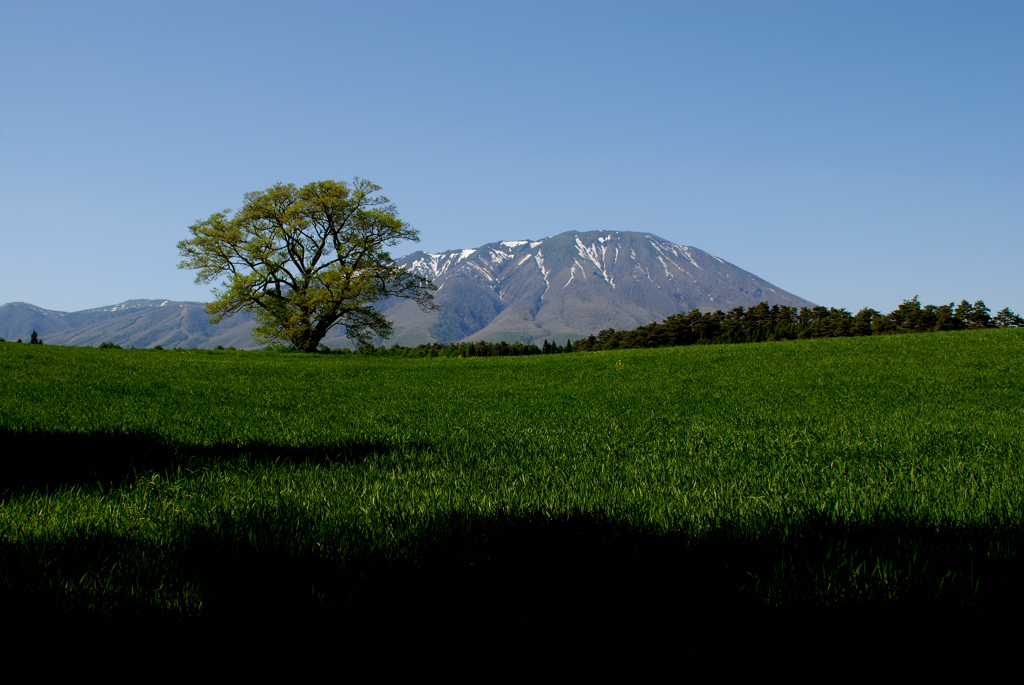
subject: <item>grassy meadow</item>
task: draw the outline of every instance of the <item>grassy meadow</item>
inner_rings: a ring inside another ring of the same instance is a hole
[[[1024,607],[1024,363],[1024,330],[1000,330],[514,357],[410,359],[264,352],[119,350],[0,344],[0,445],[0,602],[20,615],[177,625],[280,625],[284,621],[423,628],[445,622],[520,630],[659,624],[675,616],[774,616],[786,613],[943,612],[982,617]]]

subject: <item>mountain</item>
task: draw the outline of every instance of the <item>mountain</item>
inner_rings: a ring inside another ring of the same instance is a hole
[[[649,233],[593,231],[585,232],[572,231],[537,241],[521,240],[496,242],[477,248],[435,253],[417,252],[397,260],[397,264],[432,280],[439,288],[435,296],[442,310],[423,314],[412,302],[401,300],[385,302],[382,308],[395,326],[395,334],[390,341],[409,345],[433,341],[480,340],[538,342],[544,339],[581,338],[607,328],[630,329],[682,312],[728,310],[737,306],[750,307],[759,302],[800,307],[814,304],[700,249],[675,244]]]
[[[32,329],[36,330],[45,344],[80,346],[95,346],[108,341],[127,347],[215,347],[219,345],[253,349],[257,347],[251,340],[252,317],[244,314],[228,317],[220,325],[211,325],[203,303],[160,300],[131,300],[120,304],[70,313],[43,309],[30,304],[18,302],[0,305],[0,336],[7,340],[21,339],[28,342]]]
[[[394,325],[395,333],[387,342],[407,345],[468,340],[539,342],[544,339],[579,339],[608,328],[630,329],[690,310],[712,311],[752,306],[759,302],[800,307],[814,305],[717,257],[693,247],[677,245],[647,232],[572,231],[539,240],[514,240],[440,253],[417,252],[396,260],[397,264],[432,280],[439,287],[435,295],[441,311],[425,313],[409,300],[392,299],[381,303],[381,310]],[[28,340],[34,328],[46,344],[95,346],[108,340],[124,347],[215,347],[219,345],[248,349],[261,347],[251,340],[252,316],[243,314],[227,317],[218,326],[210,325],[202,303],[159,300],[133,300],[116,305],[71,313],[50,311],[25,303],[0,304],[0,338]],[[334,329],[323,342],[332,348],[347,344],[342,330]]]

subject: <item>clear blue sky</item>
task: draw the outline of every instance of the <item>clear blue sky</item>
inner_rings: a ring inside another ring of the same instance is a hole
[[[568,230],[637,230],[703,249],[812,301],[855,311],[867,305],[887,312],[916,293],[926,303],[982,299],[993,308],[1024,309],[1024,2],[840,2],[524,2],[55,2],[0,2],[0,302],[23,301],[68,312],[138,298],[207,299],[210,287],[193,284],[194,273],[177,269],[176,242],[188,236],[187,225],[222,209],[239,207],[243,193],[286,182],[365,177],[381,185],[422,239],[392,253],[471,247],[497,240],[547,237]]]

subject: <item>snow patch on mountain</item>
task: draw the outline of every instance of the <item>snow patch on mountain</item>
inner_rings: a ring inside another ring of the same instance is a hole
[[[692,248],[686,247],[683,248],[684,255],[688,261],[696,267],[696,268],[701,269],[701,268],[693,258],[690,252]]]
[[[605,262],[605,256],[608,247],[604,244],[606,240],[610,240],[612,236],[597,238],[600,245],[600,249],[594,244],[587,246],[576,236],[575,241],[579,255],[593,263],[597,270],[605,281],[615,288],[613,277],[609,277]]]
[[[570,270],[570,277],[568,281],[561,287],[565,288],[572,282],[575,277],[578,265],[574,263]]]
[[[658,255],[657,259],[659,260],[663,267],[666,277],[671,278],[673,277],[669,271],[668,266],[662,255]]]
[[[541,296],[542,300],[550,286],[548,278],[549,271],[544,267],[544,258],[542,249],[538,251],[534,256],[536,262],[542,274],[543,279],[545,283],[545,289]]]
[[[491,249],[489,252],[490,261],[500,264],[506,261],[510,260],[514,258],[514,254],[499,251]]]

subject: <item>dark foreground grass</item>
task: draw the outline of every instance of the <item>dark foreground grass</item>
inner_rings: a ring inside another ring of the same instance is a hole
[[[377,638],[488,642],[585,635],[597,642],[638,638],[697,655],[738,644],[774,645],[795,635],[821,648],[860,639],[907,639],[914,634],[1008,638],[1005,621],[1023,609],[1024,409],[1021,332],[998,331],[511,358],[410,360],[250,353],[118,351],[0,345],[0,444],[4,445],[0,518],[0,595],[7,617],[90,635],[121,629],[138,638],[158,629],[192,635],[314,636],[353,649]]]

